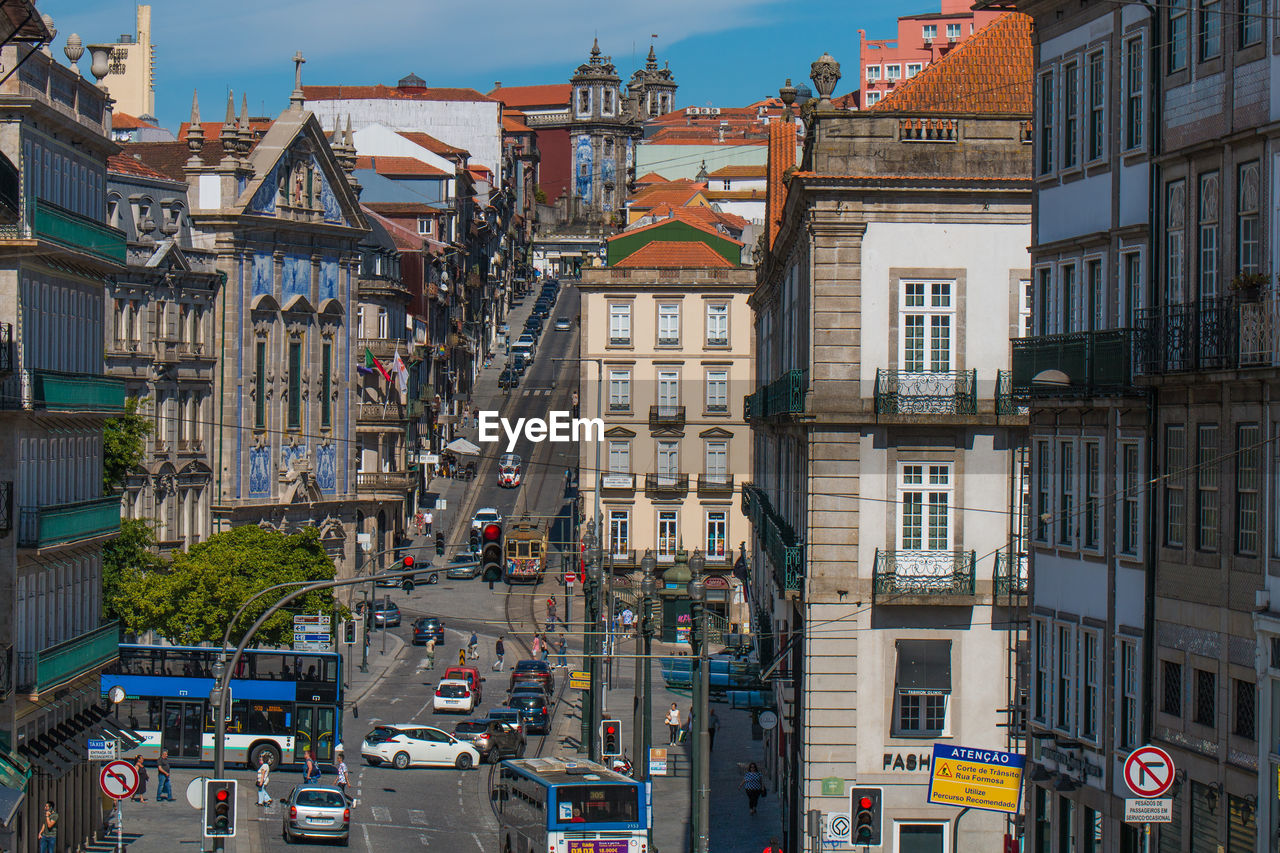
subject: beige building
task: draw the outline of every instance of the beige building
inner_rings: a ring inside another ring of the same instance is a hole
[[[585,269],[581,283],[582,317],[580,413],[583,418],[602,417],[606,440],[581,444],[580,489],[588,517],[599,511],[607,536],[606,562],[611,556],[615,574],[634,569],[646,549],[653,549],[661,572],[675,563],[677,550],[703,550],[708,569],[720,579],[707,586],[713,610],[733,623],[745,621],[741,587],[731,575],[735,546],[750,535],[735,492],[751,465],[750,431],[743,419],[742,400],[752,374],[753,348],[748,297],[755,278],[747,268],[615,268]]]
[[[154,89],[154,47],[151,42],[151,5],[138,5],[136,12],[136,35],[122,34],[116,43],[90,46],[92,61],[91,71],[114,101],[114,110],[134,116],[155,116]]]

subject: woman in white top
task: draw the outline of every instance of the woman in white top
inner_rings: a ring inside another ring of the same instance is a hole
[[[670,709],[667,714],[665,720],[669,730],[669,746],[676,746],[679,731],[681,726],[681,718],[677,705],[673,702]]]
[[[270,777],[270,765],[264,753],[261,758],[260,765],[257,771],[257,805],[262,806],[271,804],[272,800],[267,791],[267,787]]]

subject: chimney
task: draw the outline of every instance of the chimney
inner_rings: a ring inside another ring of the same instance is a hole
[[[503,86],[501,81],[495,81],[494,84],[493,88],[495,89],[499,89]]]

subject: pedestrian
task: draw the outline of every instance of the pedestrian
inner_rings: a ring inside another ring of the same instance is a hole
[[[560,633],[558,640],[557,648],[558,656],[558,667],[568,669],[566,652],[567,650],[567,641],[564,634]]]
[[[305,754],[304,783],[311,783],[316,781],[320,778],[321,773],[313,751],[308,749]]]
[[[547,610],[546,631],[554,630],[557,617],[557,602],[555,596],[549,596],[546,604]]]
[[[433,514],[431,510],[427,510],[423,515],[423,519],[425,527],[425,533],[428,535],[432,534]]]
[[[625,634],[630,635],[632,631],[634,620],[634,613],[629,606],[624,608],[621,615],[623,628]]]
[[[535,633],[532,643],[531,650],[531,654],[534,659],[537,659],[541,653],[541,637]]]
[[[264,806],[269,805],[273,802],[267,790],[267,786],[270,780],[270,771],[271,767],[265,749],[260,758],[260,762],[257,772],[256,782],[257,786],[257,806]]]
[[[681,717],[676,703],[673,702],[666,716],[665,721],[669,730],[669,746],[675,746],[681,729]]]
[[[714,744],[717,731],[720,725],[720,720],[715,709],[711,708],[707,723],[709,738],[709,749],[714,751]]]
[[[504,641],[504,636],[500,635],[495,644],[495,651],[496,659],[493,668],[496,671],[503,671],[505,650]]]
[[[138,778],[138,786],[132,798],[136,802],[146,802],[146,794],[149,775],[144,763],[143,755],[137,755],[135,761],[135,768]]]
[[[763,853],[784,853],[781,843],[777,837],[773,835],[770,839],[769,845],[763,850]]]
[[[427,665],[427,669],[433,670],[435,666],[435,657],[436,641],[434,637],[428,639],[426,645]]]
[[[467,656],[473,659],[478,659],[479,655],[478,650],[478,637],[474,629],[470,636],[467,648]]]
[[[342,750],[336,750],[337,786],[342,792],[345,799],[347,795],[348,775],[348,769]]]
[[[157,762],[157,769],[159,777],[156,797],[156,801],[174,801],[171,785],[171,780],[169,760],[169,755],[167,749],[163,749]]]
[[[551,644],[551,643],[544,633],[542,636],[541,653],[540,659],[544,662],[548,662]]]
[[[745,791],[749,802],[750,814],[755,815],[758,801],[765,793],[764,781],[755,762],[750,762],[738,787]]]
[[[55,809],[54,801],[49,801],[44,804],[43,814],[37,836],[39,841],[39,853],[56,853],[57,845],[57,828],[59,816]]]
[[[424,514],[420,511],[415,514],[413,521],[419,536],[424,532]]]
[[[682,742],[690,738],[695,725],[695,721],[694,706],[691,704],[687,714],[685,724],[681,733],[680,740]]]

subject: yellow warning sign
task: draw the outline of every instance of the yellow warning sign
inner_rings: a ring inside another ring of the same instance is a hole
[[[950,766],[944,763],[936,768],[935,777],[937,778],[944,779],[948,779],[952,778],[952,774]]]
[[[928,801],[935,804],[990,810],[1008,813],[1017,813],[1020,803],[1022,775],[1025,759],[1020,754],[934,744],[933,766]]]

